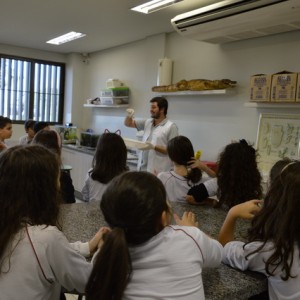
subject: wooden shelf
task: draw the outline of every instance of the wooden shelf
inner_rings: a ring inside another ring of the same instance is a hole
[[[211,95],[221,95],[232,94],[236,92],[236,90],[232,89],[222,89],[218,90],[210,90],[196,91],[192,91],[186,90],[188,91],[169,92],[156,92],[154,93],[159,94],[163,96],[192,96]]]
[[[252,108],[269,108],[273,109],[280,108],[299,108],[300,110],[300,102],[248,102],[244,103],[244,106]]]
[[[90,108],[122,108],[129,107],[129,104],[125,104],[113,105],[103,105],[99,104],[101,105],[89,104],[85,104],[82,106]]]

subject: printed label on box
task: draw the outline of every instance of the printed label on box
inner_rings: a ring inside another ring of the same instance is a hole
[[[291,73],[289,74],[274,74],[272,78],[272,91],[271,100],[274,101],[295,101],[296,95],[297,73]]]
[[[254,75],[251,77],[250,86],[250,99],[253,101],[268,101],[270,100],[271,80],[271,75],[267,75],[261,74],[263,75]]]

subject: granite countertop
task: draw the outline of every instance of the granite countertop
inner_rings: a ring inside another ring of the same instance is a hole
[[[94,156],[95,152],[95,148],[88,147],[71,144],[64,144],[61,146],[65,149],[73,150],[81,153],[88,154],[92,156]],[[136,161],[138,160],[138,156],[133,154],[132,153],[128,151],[127,156],[127,161]]]
[[[219,268],[213,269],[203,269],[203,278],[206,300],[225,300],[223,299],[240,300],[247,299],[251,296],[259,293],[267,289],[267,280],[264,275],[249,271],[243,272],[234,269],[222,264]],[[70,241],[73,242],[78,240],[85,241],[89,240],[97,231],[102,226],[106,226],[106,224],[102,214],[101,214],[98,201],[91,203],[85,203],[65,204],[61,206],[61,216],[62,230]],[[172,205],[173,212],[181,216],[184,211],[189,210],[195,213],[199,222],[199,228],[214,238],[217,238],[218,233],[227,213],[221,209],[197,206],[193,206],[183,203],[177,203],[173,202]],[[237,225],[236,237],[240,240],[244,240],[245,233],[250,223],[241,220]]]
[[[62,148],[71,150],[75,150],[75,151],[91,155],[93,156],[95,153],[95,149],[89,147],[79,146],[81,145],[69,144],[64,144],[63,143]]]

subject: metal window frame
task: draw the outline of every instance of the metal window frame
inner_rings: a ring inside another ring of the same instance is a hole
[[[23,102],[17,103],[17,96],[12,106],[14,111],[12,121],[15,123],[23,123],[27,119],[34,119],[34,110],[36,97],[35,96],[35,86],[36,82],[35,73],[37,64],[46,68],[50,69],[49,74],[47,74],[47,69],[44,74],[43,83],[46,87],[46,80],[48,80],[48,91],[44,90],[44,94],[43,96],[45,101],[40,109],[40,113],[38,115],[38,121],[46,121],[50,124],[63,124],[63,118],[65,78],[65,63],[42,60],[10,55],[0,53],[0,70],[1,68],[1,59],[7,59],[16,60],[29,63],[30,66],[27,74],[29,81],[29,98],[28,103],[25,104],[25,108],[24,116],[17,115],[17,111],[22,111]],[[51,92],[50,86],[53,87],[52,68],[55,67],[56,73],[56,79],[60,76],[59,81],[55,81],[55,88],[59,84],[59,90],[56,94]],[[22,68],[14,67],[15,74],[14,76],[15,80],[14,85],[21,83],[17,81],[17,75],[23,76],[24,72],[25,72],[23,64]],[[21,94],[27,92],[22,85],[21,90],[9,91],[12,92]],[[3,100],[0,104],[0,116],[2,113],[1,109],[4,109],[4,97],[3,95]],[[1,82],[0,84],[0,93],[5,94],[5,90],[1,88]],[[60,67],[60,75],[58,75],[57,71],[56,67]],[[0,79],[3,83],[4,78]],[[5,74],[5,70],[1,73]],[[57,116],[57,120],[55,120],[56,114]]]

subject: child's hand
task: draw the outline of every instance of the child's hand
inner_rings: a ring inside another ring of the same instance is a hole
[[[189,167],[190,167],[194,169],[195,168],[201,169],[200,170],[205,172],[211,177],[216,177],[216,173],[205,164],[199,160],[198,160],[194,157],[193,156],[189,162],[188,161]]]
[[[185,198],[188,203],[194,205],[199,205],[199,204],[192,195],[187,195]]]
[[[198,227],[198,221],[196,219],[196,215],[194,213],[190,212],[184,212],[182,218],[181,218],[176,214],[174,214],[174,218],[177,225],[184,226],[193,226]]]
[[[263,200],[251,200],[240,204],[236,205],[230,209],[229,213],[228,214],[233,217],[235,218],[252,219],[261,209],[261,205],[259,204],[263,203]]]
[[[104,242],[104,238],[105,234],[106,234],[111,231],[111,229],[107,227],[101,227],[97,233],[95,235],[89,242],[89,246],[91,255],[93,255],[97,250],[98,249],[102,246]]]
[[[200,160],[199,160],[194,157],[193,156],[189,162],[188,160],[189,167],[193,168],[197,168],[201,170],[206,167],[205,166]]]

